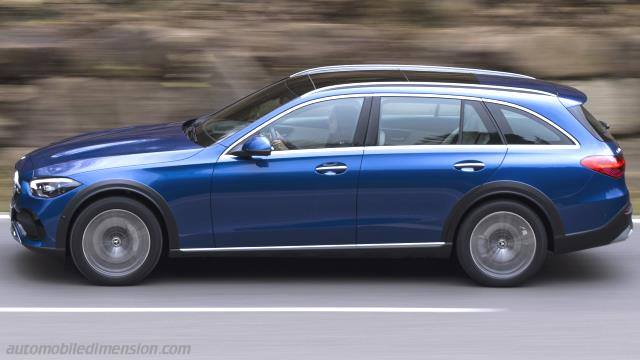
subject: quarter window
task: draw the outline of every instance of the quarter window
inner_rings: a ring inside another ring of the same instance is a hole
[[[541,119],[527,112],[508,106],[492,103],[488,103],[488,108],[495,119],[508,144],[523,144],[546,145],[572,145],[573,143],[570,139],[557,129]]]
[[[354,146],[354,139],[360,112],[364,102],[364,98],[344,98],[315,103],[296,110],[282,117],[261,130],[260,134],[268,138],[271,142],[274,151],[344,147]]]

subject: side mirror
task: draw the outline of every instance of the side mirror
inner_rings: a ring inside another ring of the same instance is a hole
[[[267,156],[271,154],[272,148],[270,140],[264,136],[258,135],[251,138],[246,142],[242,145],[242,150],[237,152],[233,153],[233,155],[240,156],[245,156],[249,157],[254,156]]]

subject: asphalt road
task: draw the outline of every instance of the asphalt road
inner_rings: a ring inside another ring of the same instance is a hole
[[[453,265],[447,262],[422,259],[341,259],[232,258],[182,259],[165,263],[142,285],[131,287],[98,287],[87,284],[80,274],[60,259],[30,252],[11,239],[8,230],[0,233],[0,358],[15,358],[7,353],[14,345],[63,344],[164,344],[191,345],[189,356],[147,356],[143,358],[230,359],[640,359],[640,231],[625,242],[572,254],[550,257],[542,273],[524,287],[507,289],[484,288],[474,285]],[[214,308],[221,312],[173,312],[147,313],[140,308]],[[227,312],[223,308],[295,308],[302,312]],[[502,310],[495,312],[433,313],[442,308]],[[404,309],[408,312],[351,312],[350,308]],[[77,313],[89,307],[110,308],[114,313]],[[307,312],[311,308],[336,308],[344,311]],[[64,313],[53,313],[42,307],[74,309]],[[119,313],[118,308],[136,308],[133,313]],[[8,229],[8,220],[0,220],[0,229]],[[62,359],[85,358],[81,356],[48,357]],[[46,358],[42,356],[18,356],[17,358]],[[105,358],[138,358],[134,356],[114,356]],[[410,308],[428,309],[424,312],[414,312]],[[41,313],[24,312],[40,308]]]

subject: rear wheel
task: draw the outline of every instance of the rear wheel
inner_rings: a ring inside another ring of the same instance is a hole
[[[460,227],[456,244],[456,252],[460,265],[470,277],[481,284],[491,286],[515,286],[520,284],[537,272],[543,264],[547,254],[547,237],[544,225],[539,217],[531,208],[514,201],[505,200],[486,203],[471,211],[466,217]]]
[[[152,211],[138,201],[124,197],[111,197],[96,201],[85,208],[78,216],[73,227],[70,240],[70,249],[73,260],[76,266],[85,277],[94,283],[106,285],[127,285],[136,283],[144,279],[155,267],[160,257],[162,250],[162,233],[160,225]]]

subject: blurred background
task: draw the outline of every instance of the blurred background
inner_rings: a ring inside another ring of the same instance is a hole
[[[583,1],[563,0],[515,1],[488,0],[434,1],[395,0],[262,1],[80,0],[0,0],[0,204],[9,202],[13,164],[24,152],[74,134],[104,128],[181,120],[212,111],[268,83],[305,68],[324,65],[356,63],[394,63],[472,67],[519,72],[577,87],[589,95],[588,108],[600,119],[610,123],[625,152],[628,163],[627,177],[636,206],[640,210],[640,67],[640,1]]]

